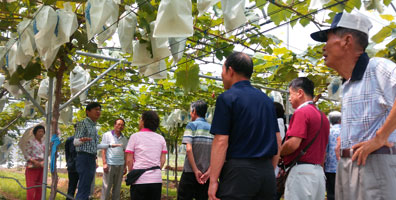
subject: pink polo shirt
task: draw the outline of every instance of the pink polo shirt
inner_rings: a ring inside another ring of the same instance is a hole
[[[160,166],[160,158],[162,153],[167,153],[167,149],[166,144],[164,137],[148,129],[144,128],[131,136],[125,150],[126,153],[132,153],[134,158],[133,169],[144,169],[156,166]],[[155,170],[150,170],[145,172],[135,183],[136,184],[158,183],[162,183],[161,169],[157,169]]]

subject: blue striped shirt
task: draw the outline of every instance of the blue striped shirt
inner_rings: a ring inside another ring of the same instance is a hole
[[[210,129],[210,124],[206,122],[204,118],[197,118],[196,120],[188,123],[185,130],[182,141],[183,145],[187,143],[191,144],[195,162],[198,169],[202,172],[206,172],[209,167],[210,160],[211,146],[213,139],[213,135],[209,133]],[[184,172],[193,172],[186,154],[184,165]]]
[[[359,58],[353,71],[351,79],[347,80],[344,84],[342,103],[341,141],[341,149],[351,148],[355,144],[371,139],[376,135],[376,131],[383,125],[393,106],[396,96],[396,64],[389,60],[382,58],[369,58],[365,52]],[[391,133],[388,139],[391,142],[396,142],[396,131]]]

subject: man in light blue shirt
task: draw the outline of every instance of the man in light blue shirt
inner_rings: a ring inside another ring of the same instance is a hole
[[[396,180],[395,176],[396,166],[396,148],[393,143],[396,142],[396,107],[395,103],[396,95],[396,64],[385,58],[369,58],[365,50],[368,45],[368,37],[369,31],[372,26],[370,20],[361,14],[352,14],[343,12],[334,16],[330,29],[312,33],[311,36],[314,40],[327,43],[323,48],[325,64],[335,70],[344,78],[342,102],[342,117],[340,137],[340,152],[341,158],[338,163],[336,178],[336,199],[340,200],[357,199],[395,199],[396,193]]]
[[[125,121],[120,118],[115,120],[114,125],[114,129],[103,134],[102,140],[101,144],[109,144],[107,145],[116,144],[121,144],[120,147],[111,148],[102,150],[103,170],[104,171],[103,178],[102,192],[101,196],[101,200],[106,200],[111,198],[113,200],[120,200],[120,193],[122,178],[126,172],[125,159],[125,149],[128,142],[128,139],[121,133],[125,126]],[[109,194],[112,189],[112,195]]]
[[[341,125],[341,113],[337,111],[333,111],[328,114],[328,115],[331,125],[329,137],[329,142],[326,149],[326,155],[324,168],[326,177],[326,184],[327,200],[334,200],[335,196],[335,179],[337,166],[338,162],[336,156],[335,150],[337,143],[337,138],[339,137]]]

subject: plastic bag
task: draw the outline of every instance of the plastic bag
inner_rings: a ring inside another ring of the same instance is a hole
[[[274,102],[278,102],[279,103],[284,107],[282,94],[278,91],[271,91],[269,95],[268,95]]]
[[[56,33],[56,29],[59,18],[56,12],[49,6],[44,6],[39,9],[35,19],[33,23],[33,28],[35,35],[35,40],[36,46],[42,62],[47,70],[51,66],[55,58],[59,48],[53,48],[53,41],[55,41]]]
[[[10,39],[12,40],[8,41],[8,45],[6,46],[12,45],[9,51],[5,57],[5,61],[6,61],[5,65],[11,76],[17,69],[17,65],[16,62],[18,46],[17,41],[16,43],[14,39]]]
[[[26,97],[24,109],[22,116],[22,117],[33,118],[35,115],[35,107],[33,103],[27,98]],[[27,90],[26,91],[30,94],[30,96],[34,98],[34,89],[29,86],[28,86],[24,88]],[[36,102],[40,102],[40,96],[39,98],[37,95]],[[29,83],[28,85],[30,85]]]
[[[49,82],[49,78],[48,77],[44,79],[40,82],[40,85],[38,91],[38,95],[39,97],[44,99],[48,99]],[[53,83],[54,83],[52,94],[54,93],[55,86],[56,80],[54,77]]]
[[[13,142],[12,138],[4,134],[2,142],[3,143],[0,147],[0,164],[5,164],[9,155],[9,154],[11,151]]]
[[[85,16],[86,20],[86,24],[87,30],[88,40],[91,40],[94,36],[102,31],[103,31],[103,27],[109,19],[113,14],[113,12],[117,12],[117,18],[118,16],[118,5],[112,0],[89,0],[86,4]]]
[[[333,78],[328,86],[328,97],[335,100],[340,100],[341,98],[342,84],[342,80],[338,77],[334,78]]]
[[[73,12],[72,7],[69,2],[67,2],[62,5],[64,5],[64,9],[60,9],[56,10],[56,12],[59,18],[58,26],[57,27],[57,31],[55,34],[56,37],[54,37],[53,45],[53,49],[58,49],[61,45],[66,43],[70,41],[70,38],[77,29],[78,27],[78,23],[76,14]]]
[[[150,36],[152,51],[153,55],[153,59],[156,61],[158,61],[167,57],[171,55],[171,53],[169,49],[169,45],[168,38],[160,37],[162,38],[157,38],[153,37],[153,33],[151,33]],[[150,30],[154,30],[155,28],[155,22],[151,22],[150,25]]]
[[[193,28],[192,5],[191,0],[162,0],[160,3],[155,24],[154,33],[153,35],[155,38],[160,37],[166,37],[164,38],[173,37],[187,37],[192,36],[194,31]]]
[[[205,118],[208,123],[212,123],[213,118],[214,116],[215,106],[210,106],[207,110],[205,117]]]
[[[33,24],[30,19],[23,19],[23,21],[18,24],[17,27],[17,31],[19,35],[20,48],[25,55],[35,56],[34,52],[36,49],[35,39],[34,36]]]
[[[22,43],[21,44],[19,40],[17,43],[17,48],[15,64],[18,65],[20,65],[25,69],[32,57],[33,56],[27,55],[23,52],[23,48]]]
[[[60,115],[59,120],[60,122],[66,125],[70,125],[72,123],[73,113],[73,108],[70,106],[67,107],[60,111]]]
[[[84,70],[82,67],[78,66],[76,66],[70,73],[70,87],[72,96],[73,96],[81,90],[88,84],[90,79],[90,75],[88,71]],[[86,100],[88,93],[88,89],[87,91],[80,94],[79,99],[80,97],[80,102],[84,102]]]
[[[161,60],[152,64],[149,64],[146,68],[145,72],[144,73],[145,76],[154,79],[163,79],[167,78],[167,73],[165,60]]]
[[[121,47],[122,51],[125,53],[132,53],[133,47],[133,43],[132,43],[134,36],[137,24],[137,19],[136,14],[132,12],[130,7],[129,6],[125,6],[126,11],[120,16],[120,19],[118,25],[118,34]]]
[[[183,56],[184,51],[186,44],[186,38],[169,38],[170,49],[171,51],[174,63],[175,65]]]
[[[7,103],[7,99],[4,95],[0,100],[0,112],[2,112],[4,108],[6,103]]]
[[[5,80],[5,76],[2,74],[0,74],[0,89],[2,87]]]
[[[18,99],[22,97],[23,93],[23,91],[19,89],[20,88],[16,85],[9,85],[8,81],[7,83],[4,84],[4,87],[11,95],[12,96]]]
[[[220,1],[221,0],[197,0],[197,8],[199,12],[199,16],[203,15],[208,9]]]
[[[226,30],[228,34],[239,27],[247,22],[247,19],[244,13],[245,11],[245,1],[237,0],[221,0],[222,10],[223,11],[224,23]]]
[[[142,66],[150,64],[154,62],[152,58],[152,57],[151,53],[147,50],[148,48],[149,43],[145,43],[138,41],[134,41],[133,44],[133,54],[132,65],[135,66]]]
[[[98,43],[99,44],[103,44],[105,41],[113,36],[117,29],[117,24],[119,12],[119,8],[117,4],[112,11],[110,16],[102,28],[102,29],[101,33],[100,31],[97,37]]]

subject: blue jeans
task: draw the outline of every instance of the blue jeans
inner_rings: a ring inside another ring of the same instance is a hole
[[[79,152],[78,154],[77,152],[76,163],[76,168],[79,175],[78,191],[76,195],[76,200],[88,200],[89,198],[91,185],[96,171],[96,155],[83,152]]]

